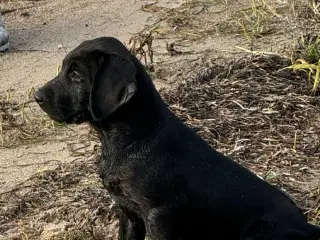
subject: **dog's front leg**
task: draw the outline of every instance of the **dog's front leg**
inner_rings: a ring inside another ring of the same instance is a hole
[[[128,239],[128,233],[130,225],[129,220],[122,210],[120,210],[119,215],[119,222],[118,239],[120,240],[124,240]]]
[[[144,223],[142,219],[136,214],[124,208],[120,208],[122,209],[119,215],[119,235],[118,239],[121,240],[144,240],[146,232]]]
[[[186,239],[184,238],[182,237],[178,227],[179,223],[179,219],[177,216],[181,215],[180,214],[177,208],[173,207],[164,207],[162,208],[154,208],[149,212],[146,223],[146,226],[148,234],[152,240],[175,240]],[[187,239],[197,239],[195,238],[189,237]]]

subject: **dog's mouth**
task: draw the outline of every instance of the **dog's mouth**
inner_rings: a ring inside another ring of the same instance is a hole
[[[48,116],[53,120],[59,123],[74,124],[80,124],[89,120],[89,116],[90,117],[88,112],[82,111],[83,112],[78,112],[70,115],[68,116],[58,116],[47,112]]]
[[[84,111],[77,113],[66,119],[64,122],[67,123],[80,124],[84,122],[89,120],[89,113],[85,111]]]
[[[48,105],[39,104],[40,108],[53,120],[59,123],[75,124],[79,124],[90,120],[92,117],[89,111],[89,110],[74,111],[74,113],[72,110],[68,112],[56,109],[51,109],[53,108],[48,107]]]

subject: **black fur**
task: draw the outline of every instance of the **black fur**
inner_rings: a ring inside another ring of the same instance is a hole
[[[68,54],[64,60],[61,73],[35,93],[35,98],[43,110],[52,118],[58,121],[69,123],[89,122],[98,131],[102,145],[102,154],[100,166],[101,177],[107,190],[123,211],[120,217],[120,239],[143,240],[146,233],[154,240],[224,239],[233,240],[320,240],[320,229],[308,223],[305,216],[287,195],[256,176],[248,170],[210,147],[204,140],[182,122],[167,108],[142,65],[125,47],[120,41],[110,37],[104,37],[84,42]]]

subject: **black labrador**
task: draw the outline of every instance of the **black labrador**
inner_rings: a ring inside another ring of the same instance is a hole
[[[67,123],[78,123],[89,122],[98,132],[102,145],[102,154],[100,164],[101,177],[106,188],[123,212],[120,218],[120,239],[143,240],[146,234],[153,240],[223,239],[228,240],[320,240],[320,229],[308,223],[302,212],[286,194],[262,180],[245,168],[213,149],[198,135],[178,119],[168,108],[155,88],[143,65],[127,49],[120,41],[111,37],[103,37],[83,42],[65,57],[59,75],[35,92],[34,98],[43,110],[54,120]]]

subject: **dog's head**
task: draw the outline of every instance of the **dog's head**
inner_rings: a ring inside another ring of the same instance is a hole
[[[82,43],[67,55],[63,61],[60,73],[53,79],[35,92],[34,97],[36,101],[45,112],[53,119],[59,122],[74,123],[81,123],[87,121],[101,121],[117,110],[121,106],[129,101],[136,92],[137,88],[136,75],[136,68],[131,54],[123,44],[115,38],[107,37],[103,37],[92,40],[89,40]]]

